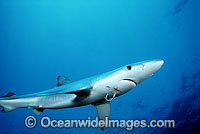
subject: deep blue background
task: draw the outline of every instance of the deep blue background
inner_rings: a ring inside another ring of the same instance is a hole
[[[128,132],[138,134],[144,133],[147,134],[169,133],[178,134],[200,133],[200,67],[200,15],[200,0],[90,0],[17,0],[0,0],[0,7],[0,95],[4,95],[8,92],[11,91],[17,94],[26,94],[44,90],[55,86],[57,75],[65,75],[73,81],[112,70],[127,64],[145,60],[156,59],[165,59],[165,64],[161,70],[130,92],[112,101],[111,108],[111,118],[116,119],[176,119],[176,129],[137,129]],[[124,129],[108,129],[103,132],[99,129],[43,129],[39,125],[35,128],[30,130],[25,127],[24,122],[25,117],[33,113],[29,110],[25,109],[18,109],[8,113],[0,113],[0,133],[16,133],[14,134],[26,133],[32,134],[41,133],[129,133]],[[57,110],[45,110],[43,114],[37,117],[39,120],[42,116],[47,115],[57,119],[85,119],[89,116],[93,117],[97,116],[96,109],[92,106],[85,106],[76,108]]]

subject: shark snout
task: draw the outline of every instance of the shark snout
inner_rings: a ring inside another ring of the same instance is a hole
[[[146,79],[151,76],[156,72],[163,66],[164,62],[164,60],[154,60],[152,61],[142,63],[144,64],[139,65],[139,67],[141,71],[140,70],[137,74],[137,77],[135,77],[136,81],[138,84],[145,80]]]
[[[156,61],[153,61],[154,63],[153,62],[154,66],[155,72],[159,70],[163,65],[164,64],[164,60],[160,60]]]
[[[164,64],[164,60],[160,60],[156,61],[157,63],[160,67]]]
[[[144,68],[146,69],[143,69],[147,71],[145,72],[150,75],[151,75],[156,72],[163,66],[164,62],[164,60],[153,60],[155,61],[146,62]]]

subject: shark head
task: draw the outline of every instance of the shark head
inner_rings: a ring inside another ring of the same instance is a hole
[[[134,88],[136,86],[142,82],[146,79],[153,75],[153,74],[161,68],[164,63],[164,61],[162,60],[151,60],[153,61],[148,61],[137,63],[127,65],[118,69],[114,71],[113,72],[109,79],[111,78],[112,80],[111,88],[112,87],[118,91],[119,91],[118,94],[119,95],[123,94]]]
[[[154,61],[142,62],[130,65],[125,66],[124,69],[120,70],[123,75],[124,76],[120,76],[124,78],[121,80],[123,80],[127,81],[132,82],[137,85],[138,84],[142,82],[146,79],[153,75],[153,74],[161,68],[164,63],[164,61],[162,60],[152,60]]]

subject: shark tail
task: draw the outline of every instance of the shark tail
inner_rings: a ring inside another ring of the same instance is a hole
[[[25,104],[21,104],[19,103],[20,99],[21,98],[16,99],[15,97],[11,97],[15,95],[14,93],[10,92],[9,93],[2,97],[0,97],[0,106],[3,107],[3,108],[1,112],[9,112],[17,108],[27,108],[33,111],[36,115],[40,115],[44,110],[44,109],[39,107],[29,106],[26,104],[27,103],[29,102],[26,102]]]
[[[16,108],[9,105],[9,102],[8,104],[6,103],[7,99],[6,101],[7,98],[12,96],[15,95],[14,93],[10,92],[4,96],[0,97],[0,106],[3,107],[2,111],[0,112],[8,112],[13,110],[16,109]]]
[[[0,105],[4,108],[0,111],[3,112],[9,112],[15,109],[17,109],[8,105],[1,104],[2,99],[1,101],[0,99]]]

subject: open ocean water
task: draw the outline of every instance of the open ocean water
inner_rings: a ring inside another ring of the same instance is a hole
[[[29,115],[34,115],[38,120],[44,116],[48,116],[55,119],[87,119],[88,115],[94,119],[97,115],[96,109],[92,105],[74,108],[55,110],[45,110],[40,116],[36,116],[30,109],[19,109],[6,113],[0,113],[0,134],[19,134],[23,133],[34,134],[46,133],[50,134],[61,133],[59,134],[78,133],[96,133],[100,134],[115,133],[121,134],[125,133],[140,134],[200,134],[200,7],[200,0],[56,0],[0,0],[0,95],[2,96],[9,92],[17,94],[27,94],[45,90],[56,86],[57,75],[63,75],[74,81],[91,76],[116,69],[127,64],[146,60],[157,59],[164,59],[165,63],[163,67],[151,77],[126,94],[114,99],[111,103],[111,119],[174,119],[176,122],[176,128],[138,128],[128,131],[124,128],[110,128],[102,131],[98,128],[43,128],[38,124],[35,128],[31,129],[27,128],[24,123],[25,118]]]

